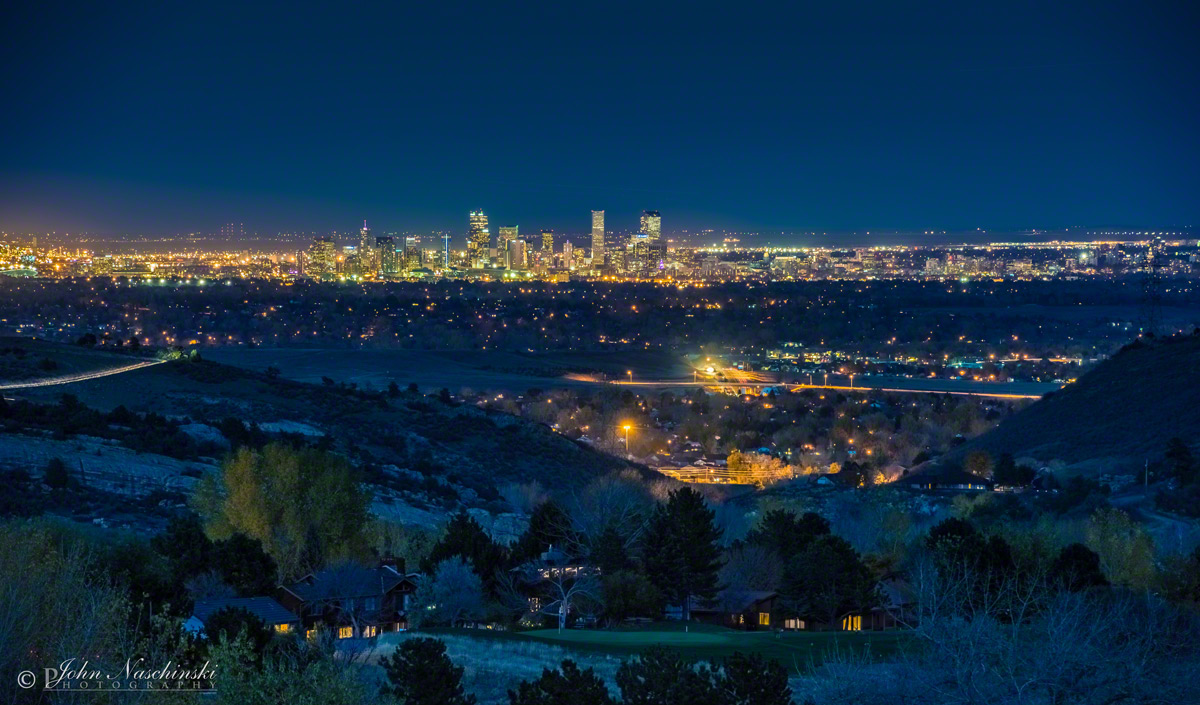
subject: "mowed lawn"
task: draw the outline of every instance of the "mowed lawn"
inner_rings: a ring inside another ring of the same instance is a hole
[[[445,634],[491,640],[511,640],[550,644],[572,650],[621,656],[631,656],[653,647],[665,647],[679,652],[691,659],[720,659],[737,652],[761,654],[779,662],[793,672],[802,671],[836,653],[882,658],[892,655],[910,638],[902,631],[874,632],[749,632],[702,624],[693,624],[685,631],[683,625],[674,623],[659,623],[640,628],[602,629],[569,629],[561,631],[550,629],[513,632],[463,629],[433,629],[426,632],[432,635]]]

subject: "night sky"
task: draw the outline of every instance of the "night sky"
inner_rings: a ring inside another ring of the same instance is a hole
[[[592,208],[607,209],[610,228],[632,229],[642,208],[661,210],[665,231],[706,227],[773,231],[1125,225],[1182,226],[1200,222],[1200,14],[1195,3],[890,3],[482,3],[400,2],[360,9],[357,4],[177,2],[4,3],[0,119],[0,227],[8,231],[211,232],[229,220],[253,232],[353,230],[364,217],[378,230],[465,229],[468,209],[483,207],[497,225],[585,232]]]

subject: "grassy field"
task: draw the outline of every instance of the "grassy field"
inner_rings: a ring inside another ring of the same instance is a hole
[[[569,629],[561,632],[551,629],[517,632],[453,629],[428,630],[431,635],[451,635],[489,641],[529,642],[558,646],[568,650],[621,657],[631,656],[656,646],[670,648],[694,659],[720,659],[737,652],[758,653],[778,661],[794,673],[803,671],[834,653],[852,653],[873,657],[886,657],[895,653],[908,638],[903,632],[748,632],[701,624],[692,624],[686,632],[679,624],[656,624],[646,629],[590,630]]]

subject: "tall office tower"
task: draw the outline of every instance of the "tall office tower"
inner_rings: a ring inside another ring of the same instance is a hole
[[[488,263],[491,244],[491,238],[488,226],[488,220],[486,215],[482,210],[470,211],[469,219],[468,242],[467,246],[469,266],[476,267],[482,267]]]
[[[449,267],[451,255],[451,240],[452,236],[447,232],[442,235],[443,245],[443,266]]]
[[[525,269],[525,241],[518,239],[507,240],[505,254],[505,264],[508,269],[516,270]]]
[[[648,236],[650,241],[655,242],[661,239],[661,218],[660,213],[656,210],[643,210],[640,221],[640,231],[644,233]]]
[[[542,249],[548,256],[553,254],[554,244],[554,235],[552,230],[544,229],[541,231]]]
[[[573,244],[568,240],[563,243],[563,266],[567,268],[571,267],[573,264]]]
[[[335,245],[332,238],[327,236],[319,236],[314,239],[305,258],[305,273],[314,278],[320,278],[334,275],[336,261],[335,252]]]
[[[422,255],[420,247],[420,238],[415,236],[406,236],[404,242],[403,269],[408,270],[419,268],[422,264]]]
[[[379,258],[380,270],[383,274],[397,274],[400,270],[400,263],[395,244],[394,238],[390,236],[376,236],[374,246]]]
[[[360,239],[358,249],[358,257],[361,269],[364,274],[373,274],[379,271],[378,254],[374,248],[374,240],[371,234],[371,231],[364,219],[363,226],[360,231]]]
[[[605,235],[604,214],[604,210],[592,210],[592,260],[594,266],[599,266],[604,263],[605,255]]]
[[[519,226],[501,226],[498,230],[498,237],[497,248],[502,252],[506,251],[508,242],[519,238]]]

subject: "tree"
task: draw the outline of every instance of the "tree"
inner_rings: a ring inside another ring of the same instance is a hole
[[[315,449],[296,449],[280,443],[271,443],[258,450],[245,447],[238,449],[224,465],[221,472],[205,475],[193,497],[192,505],[204,520],[207,534],[214,540],[226,539],[239,532],[258,541],[277,564],[282,580],[294,578],[329,562],[366,557],[368,553],[364,531],[368,518],[369,494],[359,485],[357,476],[346,460],[338,456]]]
[[[626,550],[624,538],[614,526],[606,526],[597,536],[593,537],[590,543],[590,560],[592,565],[599,569],[601,575],[611,575],[630,568],[632,563]]]
[[[727,551],[725,562],[719,573],[720,583],[726,587],[722,593],[733,601],[740,601],[746,593],[763,591],[770,592],[778,590],[783,574],[783,560],[773,551],[761,545],[737,543]]]
[[[778,662],[768,659],[757,653],[747,655],[737,652],[724,661],[717,687],[724,694],[726,703],[730,705],[792,705],[792,691],[788,684],[788,673]]]
[[[465,694],[462,685],[463,668],[454,664],[446,654],[445,644],[441,640],[424,637],[405,639],[392,655],[381,660],[381,665],[385,670],[390,686],[384,688],[384,693],[396,696],[403,705],[473,705],[476,701],[475,696]]]
[[[429,624],[442,624],[454,626],[465,620],[471,620],[482,616],[484,600],[481,581],[467,560],[457,556],[438,563],[432,572],[422,580],[414,597],[414,608],[410,611],[413,621],[419,626]]]
[[[623,662],[617,671],[615,679],[621,692],[623,705],[724,705],[722,694],[718,691],[716,677],[711,668],[697,665],[684,660],[676,653],[656,647],[648,650],[633,660]]]
[[[668,598],[681,606],[684,621],[690,620],[692,597],[712,599],[718,591],[718,575],[721,553],[718,543],[722,532],[713,524],[714,512],[706,506],[703,496],[688,486],[671,492],[666,503],[659,505],[650,521],[643,545],[644,560],[647,574],[653,584]]]
[[[1036,470],[1024,465],[1017,466],[1010,453],[1005,453],[1000,456],[993,472],[993,479],[997,485],[1012,487],[1022,487],[1030,485],[1036,476]]]
[[[567,659],[562,662],[559,670],[544,669],[541,677],[532,682],[526,681],[521,682],[516,691],[508,690],[510,705],[613,705],[613,701],[604,683],[595,673],[593,669],[580,670],[574,661]]]
[[[580,544],[579,539],[571,529],[570,520],[563,508],[553,500],[548,500],[536,506],[531,514],[529,526],[510,549],[510,560],[514,565],[538,558],[552,546],[568,552],[575,550]]]
[[[226,607],[209,616],[205,623],[205,634],[210,641],[215,642],[232,641],[240,636],[246,639],[255,654],[261,655],[272,638],[272,633],[262,619],[242,607]]]
[[[240,638],[229,642],[218,643],[210,650],[215,672],[216,704],[221,705],[276,705],[283,702],[292,705],[368,705],[379,702],[379,691],[360,675],[361,666],[352,660],[335,656],[331,641],[321,640],[314,642],[297,639],[275,641],[261,657],[253,652],[245,639]]]
[[[188,512],[171,518],[165,530],[151,539],[151,546],[158,553],[166,558],[169,564],[176,590],[181,589],[190,579],[215,571],[214,548],[212,541],[205,535],[203,523],[195,513]]]
[[[57,490],[65,489],[69,484],[69,475],[65,463],[59,458],[52,458],[47,464],[44,474],[43,480],[47,487]]]
[[[991,478],[993,467],[993,461],[991,456],[988,452],[980,450],[969,452],[964,461],[963,469],[968,473],[983,478]]]
[[[610,625],[616,625],[628,618],[635,617],[654,618],[660,616],[663,608],[663,595],[644,575],[631,571],[619,571],[611,574],[603,574],[601,581],[601,589],[606,617]]]
[[[495,543],[478,522],[464,511],[460,511],[451,518],[447,525],[444,533],[422,563],[422,569],[427,573],[432,572],[434,566],[445,559],[458,556],[467,560],[491,590],[496,573],[503,570],[507,562],[506,552],[503,547]]]
[[[819,622],[834,627],[845,614],[869,609],[877,603],[876,581],[856,551],[842,537],[826,535],[817,538],[791,560],[782,592],[785,604],[798,615],[807,620]]]
[[[757,526],[747,534],[746,540],[748,544],[762,546],[774,552],[784,561],[788,561],[798,552],[802,550],[817,537],[830,534],[830,523],[818,514],[807,512],[799,516],[792,512],[784,509],[774,509],[766,512]]]
[[[1109,585],[1101,569],[1099,555],[1080,543],[1073,543],[1063,548],[1051,567],[1050,574],[1051,579],[1068,591],[1075,592],[1088,588]]]
[[[1188,485],[1196,480],[1197,464],[1189,447],[1178,436],[1169,440],[1165,455],[1165,459],[1170,476],[1178,479],[1181,485]]]
[[[213,547],[213,560],[225,583],[235,590],[241,596],[249,597],[268,594],[278,585],[276,563],[263,549],[262,543],[241,533],[235,533],[228,539],[216,542]]]
[[[1086,528],[1086,545],[1099,556],[1100,566],[1104,575],[1115,585],[1137,589],[1149,589],[1154,583],[1156,575],[1154,542],[1149,534],[1123,511],[1116,509],[1100,509],[1090,518]]]

